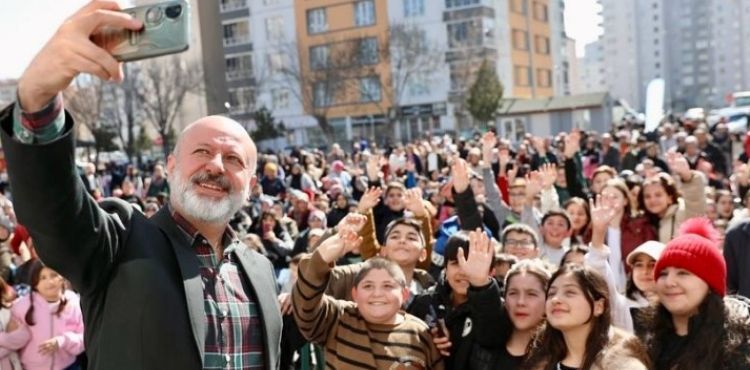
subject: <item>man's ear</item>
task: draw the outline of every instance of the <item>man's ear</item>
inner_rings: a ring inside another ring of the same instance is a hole
[[[423,262],[426,260],[427,256],[427,252],[426,248],[423,247],[420,252],[419,258],[418,260],[419,262]]]
[[[167,158],[166,169],[167,174],[170,175],[173,173],[173,170],[176,164],[176,158],[173,154],[169,154]]]
[[[250,189],[254,188],[257,183],[257,175],[253,174],[250,180]]]
[[[407,287],[403,287],[402,290],[402,294],[403,302],[407,302],[409,300],[411,293]]]
[[[351,293],[353,301],[356,301],[357,299],[357,289],[355,285],[353,288],[352,286],[352,291]]]

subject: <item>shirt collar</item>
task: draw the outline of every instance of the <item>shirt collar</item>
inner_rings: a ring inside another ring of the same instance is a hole
[[[172,207],[170,207],[170,213],[173,219],[179,228],[184,232],[192,239],[194,240],[199,237],[204,238],[196,227],[191,224],[188,220]],[[227,226],[222,237],[222,243],[224,247],[226,247],[233,242],[238,239],[237,235],[233,229],[227,225]]]

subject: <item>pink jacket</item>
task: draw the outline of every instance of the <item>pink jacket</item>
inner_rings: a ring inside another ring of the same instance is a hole
[[[24,330],[17,329],[10,333],[6,332],[7,325],[11,318],[11,314],[10,309],[4,308],[0,308],[0,369],[21,370],[22,368],[19,361],[17,351],[24,345],[27,340],[28,336]]]
[[[11,309],[14,317],[22,323],[22,330],[17,330],[9,334],[25,339],[23,347],[20,352],[21,362],[25,370],[62,370],[74,363],[77,355],[84,351],[83,333],[84,329],[82,316],[78,297],[66,291],[67,304],[59,316],[50,308],[50,304],[36,292],[17,300]],[[52,355],[40,355],[37,349],[41,343],[54,337],[59,345],[58,351]],[[24,318],[30,306],[30,299],[34,299],[34,319],[36,324],[32,326],[26,325]]]

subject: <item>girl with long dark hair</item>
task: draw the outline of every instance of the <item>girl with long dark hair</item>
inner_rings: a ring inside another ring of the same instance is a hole
[[[621,330],[611,327],[608,287],[605,279],[590,267],[567,264],[553,274],[546,290],[546,310],[547,322],[534,341],[525,368],[537,370],[575,370],[579,369],[594,370],[614,369],[625,370],[645,370],[649,368],[649,360],[644,347],[637,338]]]

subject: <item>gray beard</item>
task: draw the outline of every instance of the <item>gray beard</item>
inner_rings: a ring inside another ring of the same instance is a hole
[[[194,186],[191,179],[182,180],[183,178],[177,166],[175,166],[174,173],[169,175],[170,195],[170,200],[173,206],[183,212],[185,216],[205,223],[214,224],[226,224],[241,208],[249,193],[249,185],[245,186],[242,191],[230,191],[229,195],[217,201],[200,195],[194,190]]]

